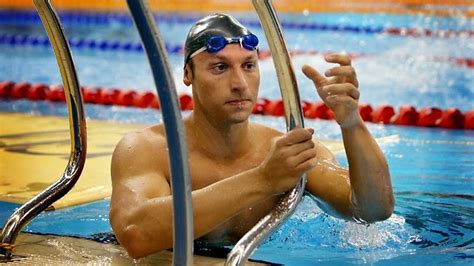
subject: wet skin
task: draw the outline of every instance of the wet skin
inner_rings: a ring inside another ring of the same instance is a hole
[[[330,151],[313,138],[313,130],[297,128],[286,134],[248,120],[257,97],[260,78],[257,53],[243,49],[238,44],[232,44],[215,54],[204,52],[193,58],[193,68],[188,64],[185,68],[183,82],[193,88],[194,111],[184,120],[189,153],[189,160],[193,191],[194,236],[212,242],[235,242],[276,205],[283,193],[293,188],[303,173],[308,173],[307,190],[316,197],[320,207],[328,213],[345,219],[372,222],[386,219],[391,215],[393,207],[393,196],[388,168],[382,153],[360,118],[357,108],[359,95],[357,78],[348,55],[328,55],[326,61],[339,65],[326,71],[324,76],[308,65],[303,67],[304,74],[313,81],[320,98],[336,113],[336,121],[340,124],[350,168],[347,170],[338,165]],[[172,207],[167,148],[163,125],[155,125],[142,131],[126,135],[117,146],[112,159],[112,177],[113,189],[110,214],[111,224],[118,239],[132,257],[139,258],[172,246]]]

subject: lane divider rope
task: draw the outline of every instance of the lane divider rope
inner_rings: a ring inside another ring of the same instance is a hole
[[[418,110],[413,106],[403,105],[396,111],[392,105],[384,105],[374,108],[368,104],[359,104],[359,113],[364,121],[373,123],[399,125],[403,126],[436,127],[448,129],[461,129],[474,130],[474,109],[463,113],[458,108],[451,108],[443,109],[435,107],[425,107]],[[84,102],[89,104],[112,105],[128,107],[149,108],[160,109],[159,102],[156,95],[150,91],[137,91],[129,89],[107,88],[88,86],[82,86],[82,93]],[[39,83],[0,81],[0,99],[27,99],[33,101],[45,100],[55,102],[65,102],[64,88],[60,85],[50,85]],[[330,120],[334,119],[334,113],[322,102],[302,101],[302,107],[305,118]],[[253,110],[254,114],[273,116],[284,116],[283,100],[279,99],[274,100],[263,98],[259,98]],[[185,94],[180,94],[179,101],[181,110],[193,110],[193,97]]]
[[[395,27],[369,26],[359,26],[331,24],[308,22],[297,22],[281,21],[282,28],[289,29],[315,31],[346,32],[365,34],[383,34],[399,36],[420,37],[436,37],[441,38],[464,37],[474,37],[474,30],[466,29],[452,30],[454,29],[439,29],[435,30],[423,28],[405,27]],[[130,15],[126,13],[112,12],[108,13],[102,12],[92,12],[62,11],[59,15],[64,24],[69,25],[81,25],[85,26],[106,25],[116,24],[129,26],[133,25]],[[0,23],[39,24],[40,20],[36,12],[27,10],[6,10],[0,12]],[[171,15],[154,13],[155,20],[161,23],[184,24],[191,24],[200,18],[198,16],[186,15]],[[257,20],[247,19],[244,18],[239,20],[245,25],[260,28],[260,24]]]
[[[81,38],[69,38],[69,45],[74,48],[109,51],[143,52],[143,48],[141,42],[114,41],[106,40],[100,40]],[[49,39],[45,36],[22,34],[0,34],[0,44],[3,44],[13,46],[24,46],[49,47],[50,45]],[[436,57],[432,60],[441,61],[445,61],[463,67],[474,68],[474,58],[440,58]],[[165,47],[168,53],[173,54],[183,54],[183,46],[169,43],[165,43]],[[305,51],[303,50],[290,50],[290,56],[326,54],[330,52],[320,52],[312,50]],[[259,53],[259,59],[267,59],[271,58],[271,52],[267,48],[266,50],[262,49]],[[360,53],[350,53],[352,60],[367,55]]]

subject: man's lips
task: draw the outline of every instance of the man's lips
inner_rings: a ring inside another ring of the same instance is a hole
[[[250,101],[249,99],[233,99],[235,100],[230,100],[225,103],[228,104],[242,104],[247,102],[251,102]]]

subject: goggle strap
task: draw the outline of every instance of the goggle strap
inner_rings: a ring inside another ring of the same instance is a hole
[[[197,55],[198,54],[207,50],[207,48],[208,47],[204,46],[194,52],[189,56],[189,60],[190,59]]]

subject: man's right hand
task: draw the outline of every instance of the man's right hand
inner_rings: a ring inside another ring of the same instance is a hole
[[[310,128],[295,128],[284,135],[274,139],[269,154],[258,168],[272,194],[276,194],[283,193],[295,187],[300,178],[303,174],[316,166],[316,156],[315,145],[312,139],[314,130]]]

